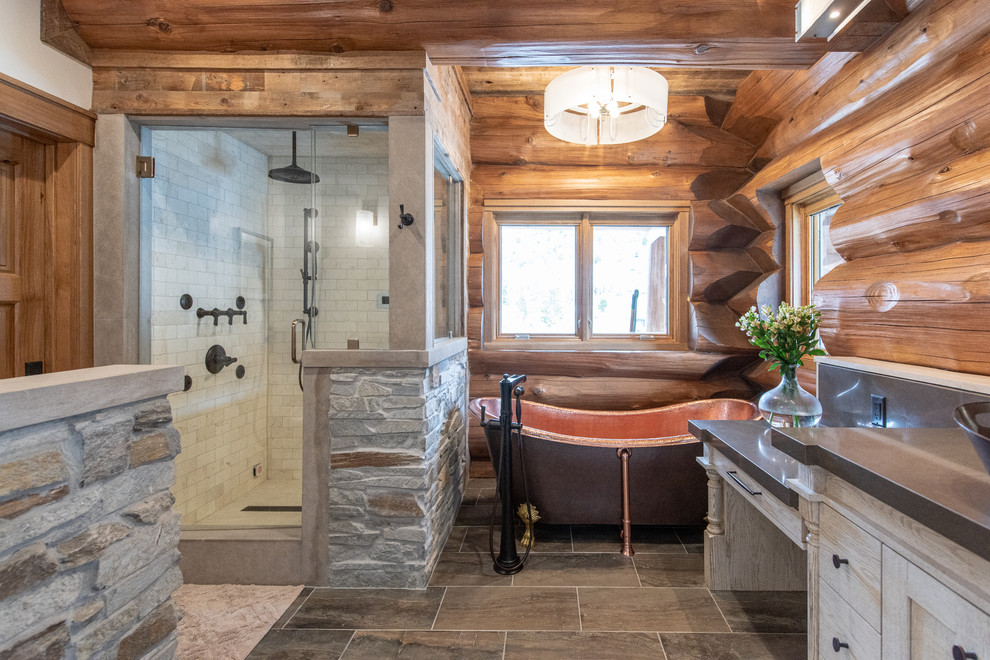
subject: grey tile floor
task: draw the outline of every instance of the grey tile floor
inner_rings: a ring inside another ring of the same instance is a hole
[[[805,593],[712,592],[704,587],[702,530],[691,528],[634,528],[634,558],[621,556],[617,526],[537,526],[537,544],[522,571],[513,577],[494,574],[488,550],[488,523],[494,493],[492,479],[470,481],[458,518],[426,591],[306,588],[249,656],[250,660],[281,658],[296,660],[334,658],[483,659],[556,658],[579,659],[648,658],[671,660],[798,660],[806,656]]]

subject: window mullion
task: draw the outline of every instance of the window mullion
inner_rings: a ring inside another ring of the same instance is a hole
[[[591,325],[591,309],[593,298],[592,265],[593,256],[592,231],[588,213],[584,213],[578,228],[578,249],[576,273],[576,280],[578,295],[576,314],[579,321],[579,338],[584,341],[591,339],[593,332]]]

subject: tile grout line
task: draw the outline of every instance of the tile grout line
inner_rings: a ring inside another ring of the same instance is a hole
[[[314,587],[307,596],[303,600],[300,604],[285,621],[279,629],[285,629],[285,627],[306,603],[316,590]],[[305,590],[306,586],[302,589]]]
[[[675,530],[674,531],[675,535],[678,539],[678,541],[684,551],[685,554],[689,554],[687,550],[686,545],[683,540],[679,532]]]
[[[343,657],[356,635],[358,629],[354,629],[347,643],[342,651],[338,657],[338,659]]]
[[[507,647],[508,630],[506,630],[503,634],[503,643],[502,660],[505,660],[505,656]]]
[[[442,607],[443,602],[445,598],[447,589],[449,587],[445,586],[443,588],[444,590],[436,613],[433,621],[429,629],[430,630],[435,630],[436,623],[439,616],[439,613]]]
[[[574,587],[576,596],[577,610],[579,627],[578,632],[583,632],[583,623],[581,615],[581,607],[580,598],[579,587]]]
[[[664,660],[670,660],[667,653],[663,643],[661,634],[658,630],[656,633],[658,641],[660,645]]]
[[[720,615],[728,628],[730,633],[734,633],[735,632],[725,616],[721,608],[708,587],[705,587],[705,589],[715,606]]]

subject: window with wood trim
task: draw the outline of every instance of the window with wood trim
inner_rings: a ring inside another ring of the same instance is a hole
[[[831,243],[829,232],[832,218],[841,204],[841,200],[824,179],[822,175],[818,174],[798,182],[785,191],[785,208],[788,221],[786,228],[786,259],[788,267],[786,271],[786,298],[793,306],[810,304],[813,287],[818,280],[843,260]]]
[[[689,208],[686,204],[575,202],[504,202],[486,204],[484,218],[485,330],[486,348],[626,350],[686,347],[687,251]]]

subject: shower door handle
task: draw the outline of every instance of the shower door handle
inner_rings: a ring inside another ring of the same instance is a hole
[[[296,319],[292,321],[291,328],[291,359],[294,364],[299,364],[299,360],[297,356],[297,325],[302,323],[304,336],[305,338],[306,321],[302,319]]]

